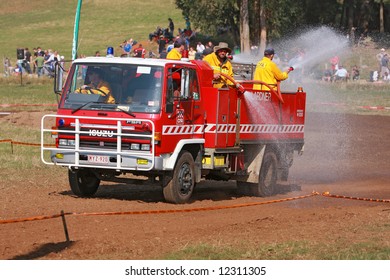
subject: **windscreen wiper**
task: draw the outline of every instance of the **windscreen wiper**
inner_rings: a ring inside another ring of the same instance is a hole
[[[73,114],[83,108],[89,105],[90,104],[95,103],[100,104],[105,102],[101,102],[91,101],[89,102],[88,102],[84,104],[73,110],[72,110],[71,114]]]
[[[133,117],[137,117],[136,116],[134,113],[127,111],[123,109],[118,106],[117,109],[122,112],[127,113],[125,114],[129,115]]]

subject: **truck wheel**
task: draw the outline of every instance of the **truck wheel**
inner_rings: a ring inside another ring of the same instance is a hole
[[[261,165],[258,185],[254,189],[254,196],[260,196],[264,197],[271,196],[275,193],[276,189],[277,175],[277,160],[276,156],[274,152],[266,152],[264,156],[262,165]]]
[[[193,192],[194,186],[195,185],[194,160],[192,156],[189,152],[182,152],[174,168],[173,173],[172,179],[163,189],[164,198],[168,202],[176,204],[182,204],[188,202]]]
[[[71,190],[75,195],[83,197],[89,197],[94,195],[99,187],[100,181],[93,172],[87,169],[81,169],[79,170],[69,170],[68,172],[68,176]]]

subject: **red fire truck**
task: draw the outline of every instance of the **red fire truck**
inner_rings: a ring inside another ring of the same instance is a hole
[[[288,92],[253,90],[253,84],[262,81],[241,81],[237,84],[220,89],[213,87],[213,70],[206,62],[200,61],[107,57],[91,57],[74,60],[64,83],[57,86],[62,79],[56,79],[57,88],[61,88],[57,114],[42,117],[41,156],[43,163],[68,167],[70,187],[74,194],[85,197],[94,196],[102,180],[132,184],[139,182],[150,184],[160,184],[165,200],[171,203],[186,203],[190,199],[196,184],[205,179],[214,180],[236,180],[238,192],[255,196],[270,196],[276,193],[278,180],[287,180],[294,152],[302,152],[304,144],[305,94],[300,88],[297,92]],[[114,102],[108,103],[104,92],[97,94],[91,90],[81,94],[80,87],[90,83],[89,75],[96,67],[103,74],[103,78],[110,86]]]

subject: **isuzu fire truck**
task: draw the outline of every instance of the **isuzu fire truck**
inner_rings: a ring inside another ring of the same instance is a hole
[[[236,180],[238,193],[256,196],[270,196],[277,192],[277,180],[287,180],[294,153],[302,153],[304,144],[305,94],[300,88],[295,92],[281,92],[277,90],[252,90],[254,84],[262,81],[233,81],[235,85],[217,89],[213,85],[213,70],[205,61],[200,61],[107,57],[91,57],[74,60],[63,85],[56,75],[56,83],[60,97],[57,114],[43,116],[41,124],[41,158],[45,164],[67,166],[70,188],[74,194],[83,197],[94,196],[102,180],[130,184],[143,183],[160,185],[166,202],[179,204],[189,201],[196,185],[202,180]],[[111,88],[115,103],[108,103],[104,92],[95,95],[92,90],[86,93],[80,93],[80,88],[89,83],[88,73],[96,68],[100,69]]]

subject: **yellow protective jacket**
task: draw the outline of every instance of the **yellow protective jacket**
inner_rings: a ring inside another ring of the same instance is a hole
[[[255,71],[254,76],[254,80],[259,80],[268,84],[274,89],[276,90],[277,88],[277,83],[278,81],[282,81],[288,78],[288,73],[286,72],[282,72],[278,67],[275,62],[273,62],[270,58],[266,57],[262,57],[264,58],[258,62]],[[269,88],[265,86],[263,86],[259,84],[255,84],[252,89],[261,90],[269,90]]]
[[[170,53],[168,53],[166,58],[169,59],[180,60],[182,57],[181,53],[175,48],[174,48],[170,51],[168,52]]]
[[[90,94],[91,92],[94,94],[105,95],[100,91],[102,91],[106,94],[107,98],[107,103],[115,103],[115,99],[112,95],[112,91],[110,86],[108,82],[102,81],[100,81],[98,85],[95,87],[94,85],[90,84],[87,86],[91,87],[91,90],[81,89],[78,91],[84,94]],[[95,90],[98,89],[100,90]]]
[[[215,52],[212,53],[206,56],[202,59],[207,62],[208,62],[213,69],[214,70],[214,74],[221,73],[225,74],[233,78],[233,70],[231,62],[227,59],[222,64],[219,60]],[[213,86],[216,88],[220,88],[226,85],[233,85],[233,83],[224,77],[219,78],[221,79],[215,80]]]

